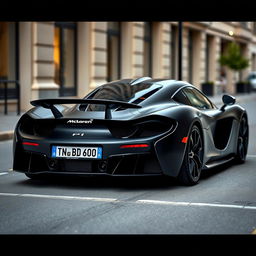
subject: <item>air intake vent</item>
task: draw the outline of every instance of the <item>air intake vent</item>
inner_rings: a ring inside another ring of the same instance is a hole
[[[160,88],[157,88],[145,94],[134,101],[131,103],[135,104],[139,104],[140,103],[152,95],[160,89],[162,87],[158,87]]]

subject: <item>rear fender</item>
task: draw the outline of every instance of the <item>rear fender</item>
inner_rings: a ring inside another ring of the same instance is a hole
[[[179,110],[175,111],[176,112],[169,113],[171,117],[177,121],[177,126],[175,130],[156,141],[154,145],[155,145],[156,156],[157,156],[159,163],[164,174],[169,176],[176,177],[178,176],[184,157],[187,145],[187,138],[189,135],[193,125],[197,122],[202,128],[201,122],[198,116],[198,111],[190,107],[181,106]]]

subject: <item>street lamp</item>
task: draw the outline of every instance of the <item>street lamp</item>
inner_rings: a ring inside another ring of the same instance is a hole
[[[228,33],[231,37],[235,34],[234,33],[233,31],[229,31]]]

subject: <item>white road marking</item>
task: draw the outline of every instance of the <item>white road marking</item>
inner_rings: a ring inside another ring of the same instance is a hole
[[[49,195],[31,194],[22,194],[19,196],[26,197],[32,197],[45,198],[56,199],[73,200],[81,200],[94,201],[109,202],[113,202],[117,201],[117,199],[111,198],[105,198],[87,197],[69,196],[63,196],[53,195]]]
[[[256,210],[256,206],[244,206],[244,209],[249,209]]]
[[[168,201],[152,200],[137,200],[136,203],[147,204],[153,204],[166,205],[185,206],[198,206],[203,207],[201,206],[210,207],[215,207],[226,208],[230,208],[247,209],[256,210],[256,206],[235,205],[231,204],[223,204],[205,203],[201,203],[183,202]]]
[[[128,201],[120,200],[113,198],[88,197],[70,196],[54,195],[32,194],[27,194],[7,193],[0,193],[0,196],[8,196],[19,197],[40,198],[53,199],[72,200],[93,201],[104,202],[125,203],[146,204],[164,205],[183,206],[188,206],[209,207],[228,208],[241,209],[256,210],[256,206],[237,205],[231,204],[226,204],[208,203],[204,203],[182,202],[171,201],[153,200],[146,200]]]
[[[5,175],[9,173],[6,172],[0,172],[0,175]]]
[[[256,157],[256,155],[247,155],[247,157]]]
[[[11,193],[0,193],[0,197],[1,195],[4,196],[19,196],[19,194]]]
[[[178,202],[168,201],[152,200],[138,200],[134,202],[137,202],[135,203],[148,204],[155,204],[170,205],[176,205],[189,206],[190,203],[188,202]]]
[[[191,203],[188,205],[195,206],[204,206],[215,207],[230,208],[244,208],[244,206],[242,205],[235,205],[229,204],[231,205],[225,204],[219,204],[203,203]]]
[[[13,196],[24,197],[41,198],[56,199],[73,200],[81,200],[92,201],[109,202],[116,202],[117,200],[118,199],[110,198],[104,198],[90,197],[86,197],[68,196],[51,195],[35,194],[24,194],[6,193],[0,193],[0,196]]]

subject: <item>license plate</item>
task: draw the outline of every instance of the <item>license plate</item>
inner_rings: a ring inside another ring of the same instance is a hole
[[[52,157],[55,158],[74,158],[93,159],[102,159],[102,148],[100,147],[83,147],[63,146],[52,146]]]

